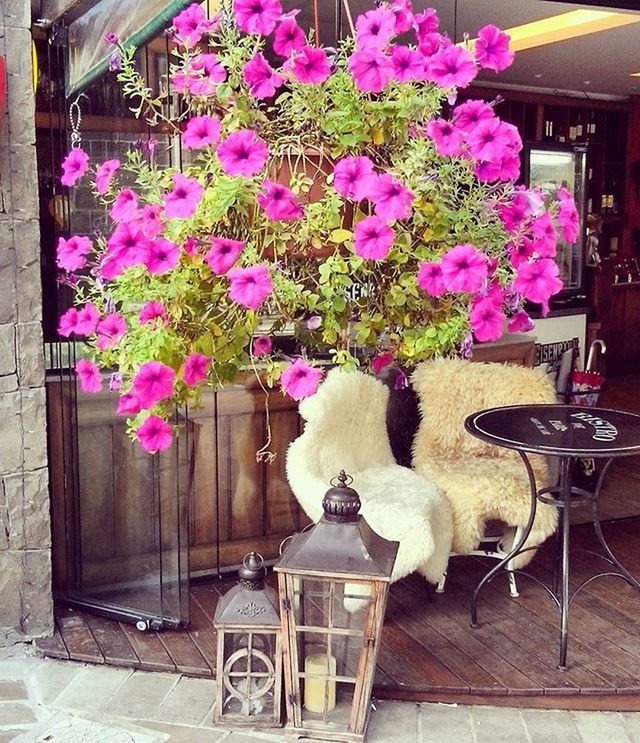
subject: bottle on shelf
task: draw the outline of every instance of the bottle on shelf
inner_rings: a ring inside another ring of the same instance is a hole
[[[583,139],[583,129],[582,116],[582,112],[578,112],[577,118],[577,122],[575,126],[575,139]]]

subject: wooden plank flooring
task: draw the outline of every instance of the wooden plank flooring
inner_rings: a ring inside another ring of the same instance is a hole
[[[485,559],[464,557],[452,559],[445,594],[429,596],[422,579],[413,575],[391,587],[375,684],[376,695],[388,698],[474,702],[536,706],[603,709],[640,709],[640,595],[620,579],[605,578],[592,582],[579,593],[570,609],[569,669],[564,673],[557,670],[558,636],[558,613],[540,587],[523,577],[517,579],[521,596],[515,600],[509,597],[506,581],[500,578],[486,587],[479,604],[480,625],[474,630],[469,626],[469,599],[474,588],[491,563]],[[217,601],[232,582],[212,581],[191,586],[191,623],[188,629],[140,632],[132,626],[59,606],[56,612],[57,628],[55,636],[37,643],[44,655],[160,671],[176,671],[195,676],[215,676],[215,631],[211,623]],[[606,523],[603,530],[614,552],[633,573],[640,576],[640,517]],[[592,555],[577,551],[572,557],[572,584],[576,585],[605,564]],[[591,524],[572,527],[572,549],[593,549],[596,544]],[[533,561],[529,570],[542,580],[550,577],[552,546],[546,544]]]

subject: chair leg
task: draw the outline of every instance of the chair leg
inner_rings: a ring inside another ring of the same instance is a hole
[[[513,568],[512,563],[510,562],[505,566],[508,572],[507,574],[509,583],[509,589],[511,598],[518,598],[520,594],[518,593],[516,578],[514,572],[512,572]],[[521,538],[522,534],[522,527],[518,526],[515,533],[514,540],[514,544],[518,544]]]

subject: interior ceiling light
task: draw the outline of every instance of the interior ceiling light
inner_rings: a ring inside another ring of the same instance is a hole
[[[515,52],[567,40],[640,22],[640,14],[584,9],[580,9],[552,16],[525,24],[505,29],[511,38],[510,49]],[[640,73],[634,73],[639,77]]]
[[[637,73],[631,73],[630,76],[636,77],[640,77],[640,72],[635,72]]]

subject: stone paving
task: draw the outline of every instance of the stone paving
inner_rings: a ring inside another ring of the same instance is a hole
[[[0,743],[220,743],[250,743],[285,741],[282,731],[237,731],[215,727],[211,723],[215,684],[213,680],[186,677],[178,674],[156,673],[39,658],[28,646],[21,645],[0,651]],[[373,743],[640,743],[640,713],[609,713],[526,710],[401,702],[375,701],[367,741]]]

